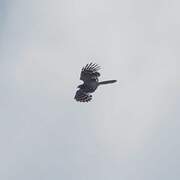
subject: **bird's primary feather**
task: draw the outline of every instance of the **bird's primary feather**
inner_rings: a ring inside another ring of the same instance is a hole
[[[94,63],[89,63],[91,64],[88,64],[84,67],[82,68],[80,76],[80,80],[84,81],[84,83],[88,83],[91,79],[97,79],[100,75],[100,73],[96,71],[100,70],[100,66]]]
[[[81,89],[79,89],[76,93],[75,98],[77,101],[84,102],[88,102],[92,99],[92,95],[90,95],[87,93],[86,93]]]

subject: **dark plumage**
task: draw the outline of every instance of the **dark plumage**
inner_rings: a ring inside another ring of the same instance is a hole
[[[99,82],[98,76],[99,78],[100,74],[98,71],[99,69],[100,71],[100,66],[96,64],[91,62],[92,63],[87,64],[86,66],[82,68],[80,76],[80,81],[81,79],[84,83],[78,86],[79,90],[77,90],[75,97],[74,97],[76,101],[83,102],[88,102],[92,99],[92,95],[89,94],[92,93],[96,90],[99,85],[112,83],[116,82],[116,80],[112,80]]]

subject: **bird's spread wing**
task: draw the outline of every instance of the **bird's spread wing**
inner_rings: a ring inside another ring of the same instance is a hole
[[[77,100],[76,101],[84,102],[88,102],[92,99],[92,95],[88,95],[90,94],[84,92],[83,90],[79,89],[76,93],[75,97],[73,97]]]
[[[96,71],[100,70],[100,66],[94,63],[89,63],[91,64],[88,64],[84,67],[82,68],[80,76],[80,80],[84,80],[82,81],[86,82],[92,79],[97,79],[100,75],[100,73]]]

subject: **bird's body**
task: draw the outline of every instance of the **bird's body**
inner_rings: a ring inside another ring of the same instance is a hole
[[[92,93],[96,90],[98,86],[98,82],[94,79],[91,80],[87,82],[89,83],[85,83],[78,86],[78,87],[84,91],[84,92],[88,93]]]
[[[98,76],[99,78],[100,74],[98,71],[100,68],[97,64],[89,63],[91,64],[87,64],[84,68],[83,66],[80,77],[80,81],[81,80],[85,82],[77,87],[80,89],[76,92],[75,99],[78,101],[83,102],[87,102],[91,100],[92,99],[92,95],[89,94],[92,93],[97,89],[99,85],[112,83],[116,82],[116,80],[112,80],[99,82]]]

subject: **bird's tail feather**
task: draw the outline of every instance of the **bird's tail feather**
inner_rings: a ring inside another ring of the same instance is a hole
[[[106,81],[103,81],[99,82],[99,85],[106,84],[114,83],[118,81],[116,80],[110,80]]]

